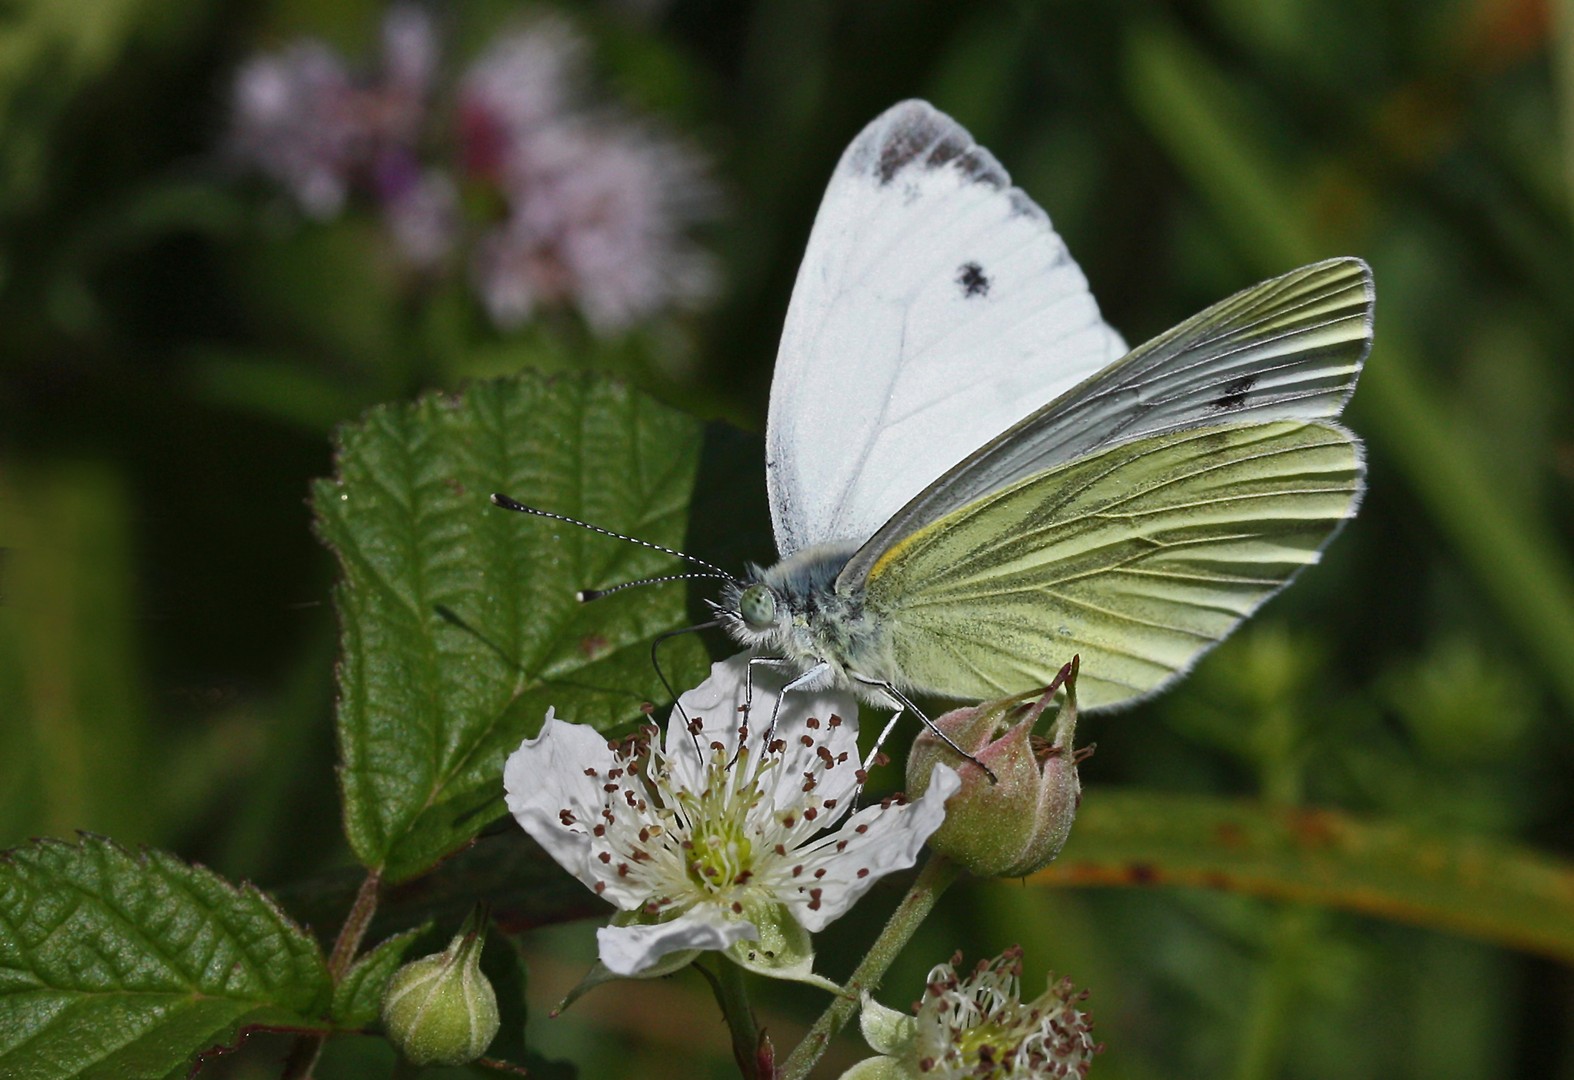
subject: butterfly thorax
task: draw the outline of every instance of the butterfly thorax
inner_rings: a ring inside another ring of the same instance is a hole
[[[892,667],[889,639],[882,622],[866,612],[862,590],[837,590],[837,576],[859,546],[847,543],[809,547],[768,568],[750,566],[743,580],[728,586],[717,608],[730,635],[757,654],[779,656],[803,672],[823,662],[830,667],[824,682],[861,693],[864,681],[889,679]]]

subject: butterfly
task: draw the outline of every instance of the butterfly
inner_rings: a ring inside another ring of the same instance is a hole
[[[780,562],[724,577],[716,621],[760,663],[780,664],[793,676],[782,691],[836,686],[901,714],[918,694],[982,701],[1050,685],[1064,662],[1079,654],[1078,704],[1086,710],[1130,703],[1165,688],[1318,555],[1361,501],[1364,469],[1361,442],[1335,421],[1351,395],[1371,343],[1374,290],[1369,268],[1355,257],[1320,261],[1241,291],[1133,350],[1103,320],[1084,277],[1048,218],[962,126],[923,101],[904,101],[873,120],[842,154],[818,212],[790,301],[772,384],[766,440],[768,495]]]

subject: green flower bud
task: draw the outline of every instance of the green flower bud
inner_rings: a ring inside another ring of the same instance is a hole
[[[1075,683],[1079,658],[1073,658],[1044,692],[1017,696],[955,710],[935,720],[936,727],[995,775],[993,780],[976,764],[962,759],[927,729],[915,741],[907,762],[908,791],[920,796],[936,761],[952,765],[961,774],[962,786],[947,802],[945,821],[929,840],[930,846],[980,877],[1014,877],[1027,875],[1054,860],[1068,836],[1081,797],[1074,744],[1076,715]],[[1066,693],[1049,741],[1032,734],[1033,727],[1063,684]]]
[[[479,1058],[496,1036],[500,1023],[495,992],[478,966],[484,939],[485,916],[478,907],[444,951],[403,965],[390,979],[382,1001],[382,1021],[388,1036],[404,1058],[417,1065],[462,1065]]]

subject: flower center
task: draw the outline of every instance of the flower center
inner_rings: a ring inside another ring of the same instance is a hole
[[[1010,1076],[1015,1054],[1015,1046],[1022,1034],[991,1023],[983,1023],[958,1034],[954,1045],[960,1060],[958,1074],[973,1077]]]
[[[690,831],[686,854],[686,871],[690,882],[710,893],[721,893],[748,882],[753,875],[755,847],[750,815],[765,797],[759,782],[761,775],[772,769],[769,759],[761,769],[751,769],[746,749],[734,763],[725,748],[713,747],[706,771],[706,784],[700,792],[681,790],[674,793],[682,813],[688,820]]]

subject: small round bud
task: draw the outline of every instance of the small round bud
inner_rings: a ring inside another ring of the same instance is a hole
[[[394,974],[385,990],[382,1005],[382,1019],[387,1035],[404,1058],[417,1065],[462,1065],[482,1055],[497,1033],[500,1023],[495,992],[479,967],[486,920],[478,908],[444,951],[407,963]]]
[[[1081,797],[1074,740],[1076,713],[1075,683],[1078,661],[1075,657],[1035,700],[1019,696],[954,710],[935,721],[935,726],[994,775],[994,781],[974,762],[961,760],[934,734],[926,730],[914,743],[907,762],[908,791],[920,796],[935,762],[944,762],[958,769],[962,779],[961,789],[947,801],[945,821],[929,840],[930,846],[978,876],[1018,877],[1034,872],[1056,858],[1068,835]],[[1049,741],[1033,735],[1032,728],[1063,684],[1066,694]]]

